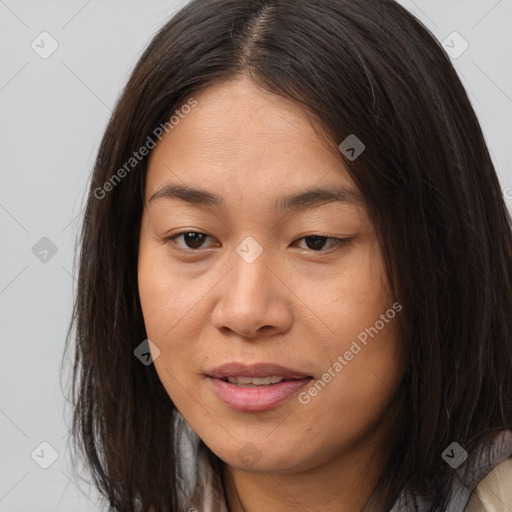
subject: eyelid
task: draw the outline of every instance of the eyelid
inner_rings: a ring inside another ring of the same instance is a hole
[[[304,235],[294,240],[293,244],[310,237],[319,237],[328,240],[334,241],[334,245],[330,249],[313,251],[313,249],[301,248],[304,252],[315,254],[330,254],[339,250],[351,243],[354,240],[355,236],[348,236],[344,238],[333,237],[323,233],[316,233],[312,234]],[[209,238],[215,238],[201,231],[188,230],[179,233],[175,233],[170,236],[165,238],[165,242],[172,246],[179,251],[190,254],[198,254],[202,251],[210,249],[208,248],[198,248],[200,249],[183,248],[177,245],[174,239],[180,236],[191,233],[204,235]]]

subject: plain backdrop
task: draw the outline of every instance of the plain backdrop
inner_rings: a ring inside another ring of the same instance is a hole
[[[0,371],[0,512],[97,511],[98,496],[84,481],[74,478],[67,448],[67,420],[58,369],[71,312],[73,289],[73,255],[87,186],[95,154],[113,106],[136,61],[154,33],[186,1],[82,0],[0,0],[0,125],[1,157],[0,219],[1,248],[0,263],[1,366]],[[512,201],[512,165],[510,153],[512,116],[512,0],[401,0],[402,4],[422,21],[441,42],[447,40],[454,55],[452,60],[468,92],[481,123],[509,205]]]

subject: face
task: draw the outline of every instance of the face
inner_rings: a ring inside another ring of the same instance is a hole
[[[194,96],[197,103],[160,141],[150,156],[140,237],[138,276],[140,298],[148,337],[160,351],[153,364],[172,401],[199,437],[225,462],[239,469],[284,472],[310,469],[340,457],[370,435],[378,433],[404,372],[403,352],[396,334],[396,319],[402,306],[391,300],[379,246],[372,225],[358,191],[345,168],[340,153],[327,146],[310,115],[294,102],[263,91],[246,78],[215,85]],[[287,377],[282,382],[237,379],[244,377]],[[326,190],[332,197],[307,192],[312,188]],[[205,194],[193,193],[185,189],[198,189]]]

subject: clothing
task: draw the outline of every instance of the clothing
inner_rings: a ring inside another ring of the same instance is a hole
[[[501,431],[496,438],[492,446],[473,473],[467,486],[462,485],[458,478],[454,478],[449,502],[446,512],[505,512],[512,511],[512,430]],[[221,472],[215,457],[201,441],[197,447],[197,477],[195,487],[186,509],[189,512],[229,512],[222,482]],[[409,512],[404,503],[406,492],[402,492],[390,512]],[[416,498],[416,502],[419,511],[427,510],[428,504]]]
[[[466,509],[466,512],[479,512],[483,511],[496,512],[500,512],[508,510],[512,510],[512,458],[509,458],[499,463],[481,482],[476,489]]]

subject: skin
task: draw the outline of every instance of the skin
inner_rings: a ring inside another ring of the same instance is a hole
[[[302,211],[275,212],[272,208],[275,198],[314,186],[341,186],[357,192],[336,146],[328,146],[311,114],[289,100],[262,90],[245,76],[210,87],[194,97],[198,103],[161,141],[151,153],[145,191],[146,202],[141,225],[138,276],[141,303],[148,336],[161,352],[153,364],[169,396],[194,431],[224,463],[223,474],[230,511],[360,511],[370,497],[389,457],[397,411],[396,394],[405,370],[403,348],[396,334],[396,318],[388,323],[309,403],[303,405],[295,394],[270,411],[242,412],[226,406],[212,389],[204,371],[231,361],[246,363],[272,362],[310,374],[316,381],[346,352],[361,331],[373,325],[392,305],[379,244],[363,203],[331,202]],[[151,195],[168,183],[197,187],[221,195],[226,203],[222,208],[199,206],[179,199],[159,198],[150,202]],[[264,251],[249,265],[235,250],[249,235],[257,241]],[[251,442],[258,458],[253,465],[238,454]],[[202,243],[182,237],[168,239],[185,231],[207,234]],[[353,237],[353,241],[336,249],[329,239]],[[328,237],[321,243],[308,243],[304,237],[318,235]]]

